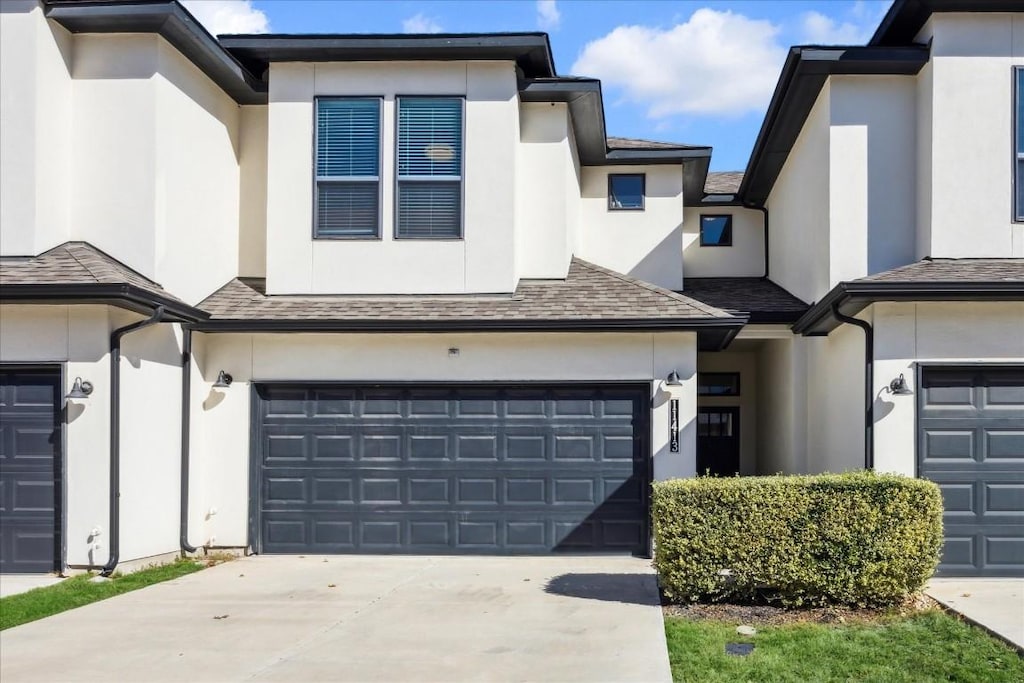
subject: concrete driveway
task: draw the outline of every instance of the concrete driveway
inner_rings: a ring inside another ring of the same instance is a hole
[[[1024,579],[1005,578],[1001,579],[966,578],[933,578],[924,591],[934,599],[976,624],[998,636],[1024,653]]]
[[[670,673],[654,574],[647,560],[624,557],[323,557],[265,556],[242,559],[0,633],[0,675],[5,683],[25,681],[623,681],[670,681]]]

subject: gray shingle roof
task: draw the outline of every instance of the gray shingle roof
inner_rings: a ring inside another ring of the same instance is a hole
[[[672,149],[683,149],[700,148],[702,147],[680,143],[675,143],[632,138],[616,137],[607,137],[607,145],[609,149],[632,149],[643,150]]]
[[[49,250],[37,256],[29,257],[0,257],[0,287],[18,285],[65,285],[128,284],[147,292],[175,301],[181,301],[171,295],[158,284],[123,264],[109,255],[86,242],[70,241]]]
[[[569,322],[577,321],[629,323],[654,320],[681,323],[736,323],[735,317],[724,311],[688,297],[574,258],[565,280],[522,280],[512,295],[265,295],[262,280],[234,279],[198,305],[211,314],[210,323],[229,321],[320,321],[386,323],[446,322],[467,323],[478,321],[489,323]]]
[[[718,277],[714,278],[685,278],[683,294],[714,308],[750,314],[751,322],[793,322],[808,309],[808,305],[777,284],[767,279],[751,277]]]
[[[1024,281],[1024,259],[1016,258],[975,258],[953,259],[936,258],[923,260],[855,280],[855,282],[981,282]]]
[[[726,172],[711,172],[707,174],[704,190],[705,194],[733,194],[737,193],[742,181],[744,174],[742,171],[730,171]]]

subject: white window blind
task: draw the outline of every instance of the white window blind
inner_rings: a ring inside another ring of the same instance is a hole
[[[319,98],[317,102],[316,159],[316,215],[315,236],[320,237],[375,237],[379,235],[380,139],[380,100],[376,98]]]
[[[460,238],[462,233],[463,112],[462,98],[404,97],[398,103],[397,164],[397,210],[395,234],[401,238]]]

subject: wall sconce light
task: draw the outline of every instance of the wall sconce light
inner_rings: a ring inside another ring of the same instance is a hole
[[[888,392],[894,395],[910,395],[912,392],[907,384],[903,374],[901,373],[898,377],[894,379],[889,383]]]
[[[670,372],[665,381],[666,386],[681,386],[682,384],[680,377],[677,372],[674,370]]]
[[[72,388],[66,396],[69,399],[86,399],[93,391],[93,384],[88,381],[83,381],[81,377],[76,377]]]
[[[233,383],[233,376],[223,370],[220,370],[217,378],[213,385],[214,388],[220,388],[222,389],[227,388]]]

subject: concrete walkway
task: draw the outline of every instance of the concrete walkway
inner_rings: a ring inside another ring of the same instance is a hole
[[[59,583],[64,578],[51,574],[4,574],[0,576],[0,597],[6,597],[17,594],[27,592],[34,589]]]
[[[1024,579],[938,578],[930,580],[925,593],[948,608],[960,614],[966,619],[992,632],[1024,652]]]
[[[69,680],[80,681],[327,681],[670,681],[670,674],[655,578],[649,561],[625,557],[300,557],[268,556],[245,558],[0,633],[0,668],[4,683]]]

